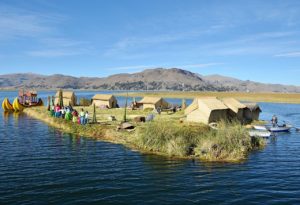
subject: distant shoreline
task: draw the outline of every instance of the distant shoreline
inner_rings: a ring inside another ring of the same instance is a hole
[[[178,98],[193,99],[199,97],[216,97],[220,98],[231,97],[235,98],[241,101],[262,102],[280,103],[299,104],[300,104],[300,93],[257,93],[235,92],[209,92],[187,91],[160,91],[158,92],[130,92],[129,91],[128,96],[133,97],[156,96],[164,97],[165,98]],[[126,93],[120,93],[115,95],[119,96],[125,96],[128,94]]]
[[[163,90],[159,91],[159,90],[155,91],[143,90],[136,91],[132,90],[108,90],[86,89],[62,89],[65,90],[70,90],[80,92],[98,92],[96,91],[103,92],[110,92],[116,96],[126,96],[128,92],[128,97],[158,96],[166,98],[178,98],[193,99],[197,97],[217,97],[221,98],[228,97],[232,97],[237,99],[241,101],[260,102],[281,103],[296,104],[300,104],[300,93],[269,93],[261,92],[263,93],[255,92],[248,92],[250,93],[244,92],[217,92],[195,91],[167,91]],[[42,90],[37,89],[38,92],[49,91],[53,91],[54,93],[58,89],[40,89]],[[7,92],[18,91],[18,89],[0,89],[3,92]]]

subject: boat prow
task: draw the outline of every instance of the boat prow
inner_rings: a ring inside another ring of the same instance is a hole
[[[9,101],[8,98],[5,98],[2,103],[2,109],[5,111],[14,111],[14,109],[12,105]]]
[[[14,100],[12,105],[14,110],[17,111],[23,111],[24,107],[22,104],[21,105],[17,96]]]

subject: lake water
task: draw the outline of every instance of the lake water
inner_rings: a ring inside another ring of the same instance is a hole
[[[157,204],[300,204],[300,133],[294,132],[282,134],[269,141],[267,146],[264,150],[251,153],[248,160],[240,164],[206,163],[190,160],[175,160],[153,155],[144,155],[130,150],[122,146],[89,139],[79,136],[64,134],[39,121],[22,114],[15,114],[5,115],[1,109],[0,122],[0,204]],[[279,104],[271,103],[259,103],[263,111],[261,119],[270,119],[273,114],[277,114],[279,119],[291,122],[300,128],[300,105]],[[0,100],[7,96],[12,100],[16,96],[16,92],[0,92]],[[95,92],[81,92],[80,95],[90,97]],[[45,97],[54,92],[40,92],[41,97]],[[182,102],[175,99],[174,103]]]

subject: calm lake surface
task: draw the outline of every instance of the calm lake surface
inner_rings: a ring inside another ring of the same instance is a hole
[[[22,114],[15,114],[5,115],[1,108],[0,123],[0,204],[157,204],[300,204],[300,134],[293,130],[289,133],[279,135],[268,143],[267,147],[261,151],[254,152],[250,155],[248,160],[240,164],[205,163],[189,160],[177,160],[151,155],[144,155],[130,150],[122,146],[89,139],[79,136],[64,134],[39,121]],[[263,111],[260,119],[270,119],[273,114],[277,114],[279,119],[291,122],[296,126],[300,127],[300,105],[265,103],[259,103]],[[12,101],[18,92],[0,92],[0,100],[7,96]],[[80,92],[80,96],[92,97],[95,92]],[[40,92],[39,95],[43,97],[54,94],[54,92]],[[174,100],[171,102],[180,104],[182,100]],[[119,98],[121,106],[125,98]]]

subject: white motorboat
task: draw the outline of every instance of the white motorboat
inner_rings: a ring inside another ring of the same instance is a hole
[[[293,126],[289,125],[281,125],[276,126],[272,127],[274,126],[268,126],[267,129],[272,132],[289,132],[290,130]]]
[[[256,131],[257,130],[267,131],[267,128],[265,126],[259,125],[253,125],[253,127]]]
[[[267,130],[250,130],[249,133],[250,136],[253,137],[258,137],[267,138],[271,136],[271,132]]]

